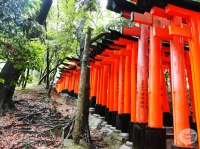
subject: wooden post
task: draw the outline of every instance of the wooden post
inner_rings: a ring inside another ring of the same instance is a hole
[[[86,122],[82,120],[86,117],[89,115],[86,115],[85,111],[88,110],[87,107],[87,102],[85,97],[87,96],[86,94],[87,88],[86,84],[88,80],[87,79],[88,72],[89,56],[90,41],[91,37],[91,28],[88,27],[86,36],[85,40],[85,44],[83,53],[82,62],[80,83],[78,97],[78,106],[76,115],[75,120],[73,135],[73,137],[75,144],[79,144],[80,139],[83,132],[88,125],[89,124],[83,124],[83,122]],[[87,119],[89,118],[85,118]]]
[[[132,47],[132,51],[131,66],[131,122],[136,122],[136,101],[137,85],[137,68],[138,52],[138,45],[137,43],[133,43]]]
[[[185,51],[184,53],[185,55],[185,64],[186,72],[189,84],[190,95],[192,106],[193,118],[193,122],[196,122],[196,114],[195,107],[194,96],[194,92],[192,78],[191,65],[190,60],[189,51]]]
[[[186,109],[188,108],[187,95],[186,88],[185,75],[184,58],[183,39],[182,37],[174,36],[170,42],[171,46],[170,48],[171,50],[171,59],[172,87],[172,98],[174,127],[174,145],[178,147],[191,147],[191,143],[185,143],[181,140],[180,133],[185,129],[190,128],[189,123],[189,115],[187,110]],[[171,25],[177,26],[181,26],[183,20],[179,17],[174,17],[176,16],[172,17],[171,18]],[[187,132],[185,132],[189,134],[191,133]]]
[[[147,124],[147,118],[148,114],[147,114],[148,96],[148,66],[147,59],[148,39],[148,26],[146,25],[141,25],[141,34],[140,38],[138,42],[138,56],[137,75],[137,89],[136,108],[136,120],[137,122]]]

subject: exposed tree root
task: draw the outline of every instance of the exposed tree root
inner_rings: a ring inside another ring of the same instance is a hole
[[[10,148],[37,148],[38,144],[43,145],[47,147],[50,146],[54,146],[55,142],[57,139],[57,137],[61,137],[64,133],[64,138],[66,138],[67,134],[71,133],[71,127],[69,127],[73,124],[74,118],[68,119],[64,118],[61,114],[49,108],[42,108],[35,106],[30,106],[27,100],[25,99],[21,99],[14,102],[16,109],[14,112],[13,117],[15,117],[16,121],[17,122],[13,122],[6,126],[0,127],[0,132],[3,132],[2,133],[6,131],[19,133],[23,133],[24,135],[28,135],[28,137],[22,141],[16,142],[18,143],[14,145]],[[61,144],[61,140],[59,144],[60,146]]]

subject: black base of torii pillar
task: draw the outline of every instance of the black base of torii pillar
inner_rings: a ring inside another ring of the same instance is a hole
[[[188,148],[184,147],[180,147],[173,145],[172,144],[171,149],[196,149],[193,147]]]
[[[145,149],[166,149],[166,128],[153,128],[146,126],[145,131]]]

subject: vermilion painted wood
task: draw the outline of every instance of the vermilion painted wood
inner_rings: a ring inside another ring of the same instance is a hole
[[[137,43],[133,43],[132,46],[132,50],[131,65],[131,122],[136,122],[136,103],[137,87],[137,69],[138,53],[138,45]]]
[[[100,104],[104,106],[106,106],[107,98],[107,92],[104,90],[108,90],[105,87],[105,83],[107,86],[108,80],[108,75],[107,77],[105,76],[104,78],[105,73],[108,74],[108,73],[104,72],[109,70],[106,68],[105,67],[102,63],[101,65],[101,62],[95,62],[95,66],[93,66],[97,68],[97,71],[95,77],[96,78],[95,83],[97,83],[93,85],[95,85],[95,92],[94,92],[96,95],[96,104]],[[97,56],[97,59],[98,57],[101,61],[104,57],[105,56]]]
[[[134,12],[134,18],[133,16],[134,20],[132,21],[137,22],[141,24],[150,25],[153,23],[152,20],[153,22],[152,15],[146,12],[145,14],[141,14],[141,13]]]
[[[119,55],[122,56],[126,56],[124,57],[128,56],[131,57],[132,53],[131,50],[124,49],[120,49],[122,50],[119,50]]]
[[[118,48],[118,50],[122,48],[121,46],[117,45],[109,45],[109,47],[117,50]]]
[[[134,26],[130,27],[128,27],[124,26],[122,29],[122,34],[124,35],[131,36],[135,36],[139,37],[141,32],[141,28],[139,27]]]
[[[154,16],[158,16],[164,18],[170,18],[170,15],[167,14],[165,10],[166,9],[164,9],[157,7],[155,7],[155,6],[151,8],[150,14],[152,14]]]
[[[109,108],[110,113],[111,112],[114,111],[114,104],[113,104],[115,99],[113,98],[114,92],[114,64],[115,60],[113,59],[103,59],[102,62],[104,64],[106,64],[110,66],[109,75],[109,80],[108,85],[109,83],[108,88],[108,98],[106,107]]]
[[[113,105],[114,103],[113,109],[114,111],[118,111],[118,103],[119,89],[119,59],[115,59],[114,66],[114,101]]]
[[[169,34],[169,30],[168,27],[163,28],[159,27],[153,27],[153,35],[162,39],[168,41],[171,39],[172,39],[172,35]]]
[[[71,74],[67,75],[69,76],[68,89],[69,92],[71,90],[71,86],[70,83],[71,85],[72,75]]]
[[[154,16],[153,19],[154,24],[150,27],[150,66],[149,71],[150,79],[149,99],[149,103],[148,124],[149,127],[158,128],[162,128],[163,126],[163,102],[164,101],[160,100],[161,96],[161,92],[160,88],[161,84],[161,46],[161,40],[157,37],[153,36],[153,27],[161,27],[162,24],[160,22],[160,17],[158,17]]]
[[[140,123],[147,123],[148,119],[148,98],[148,61],[147,63],[148,56],[147,52],[148,48],[148,34],[149,30],[147,25],[143,25],[143,24],[139,27],[141,27],[141,35],[138,41],[138,54],[137,73],[137,87],[136,106],[136,121]]]
[[[93,94],[94,90],[94,69],[96,68],[92,67],[92,66],[91,64],[90,73],[90,84],[89,97],[90,101],[91,100],[94,93]]]
[[[174,35],[184,37],[190,38],[191,36],[191,31],[190,27],[186,26],[179,27],[177,26],[170,25],[169,28],[169,33],[170,35]]]
[[[107,95],[106,108],[109,108],[109,111],[112,111],[113,108],[111,107],[113,107],[112,102],[113,98],[112,100],[111,97],[112,91],[111,86],[113,89],[112,85],[113,87],[112,77],[113,73],[112,72],[112,66],[110,65],[108,65],[109,67],[108,82],[107,89],[108,87],[107,91]]]
[[[101,75],[102,71],[101,73],[102,69],[100,62],[95,62],[96,66],[98,66],[98,71],[97,84],[97,88],[98,86],[97,91],[96,104],[101,104],[100,98],[101,92]]]
[[[109,80],[108,84],[111,80],[111,82],[113,82],[113,83],[108,85],[108,92],[107,94],[108,98],[107,98],[108,100],[106,101],[106,105],[109,109],[109,111],[117,111],[116,107],[114,110],[114,105],[116,105],[112,103],[114,102],[115,103],[117,102],[116,98],[113,98],[113,94],[116,94],[112,92],[114,92],[114,83],[113,81],[114,81],[111,75],[109,75]],[[101,65],[108,65],[114,69],[114,65],[116,57],[117,58],[119,58],[119,56],[115,57],[117,56],[113,56],[113,54],[115,53],[111,52],[111,50],[105,50],[107,51],[103,53],[107,55],[105,56],[106,55],[102,56],[96,56],[95,58],[102,60]],[[109,57],[109,55],[112,55],[112,56],[113,57]],[[117,72],[117,71],[112,70],[112,71]],[[116,66],[119,67],[119,65]],[[109,70],[110,71],[111,71],[111,69]],[[116,89],[118,88],[117,86]],[[113,72],[111,72],[109,72],[111,73]],[[118,81],[118,78],[117,79]]]
[[[119,63],[119,88],[118,92],[119,90],[118,99],[118,114],[123,114],[124,108],[124,79],[125,63],[125,58],[124,56],[120,56]]]
[[[164,71],[162,67],[161,69],[161,96],[160,100],[163,100],[163,112],[170,112],[169,104],[168,99],[167,91],[166,86],[166,82],[164,74]]]
[[[76,92],[78,96],[79,87],[80,81],[80,68],[76,68],[78,69],[77,82],[77,87]]]
[[[60,84],[61,86],[61,80],[59,80],[56,86],[56,89],[58,93],[61,92]]]
[[[75,78],[74,73],[73,75],[73,71],[70,70],[70,73],[72,73],[72,78],[70,86],[70,90],[74,90]]]
[[[61,80],[59,80],[56,85],[55,87],[57,92],[59,93],[59,88],[60,84],[59,81]]]
[[[182,8],[169,4],[168,4],[165,9],[167,14],[171,16],[178,16],[182,18],[186,19],[186,21],[188,21],[189,17],[193,15],[193,13],[198,13],[196,12]]]
[[[193,121],[196,122],[196,112],[195,107],[194,96],[194,92],[192,78],[191,65],[190,60],[189,51],[186,51],[184,52],[185,56],[185,64],[186,72],[188,79],[189,85],[190,95],[192,106],[193,117]]]
[[[67,89],[66,86],[66,84],[68,84],[67,80],[66,82],[67,75],[65,75],[65,77],[63,79],[63,83],[62,88],[63,86],[62,90]]]
[[[102,91],[102,105],[105,106],[106,106],[107,96],[108,85],[108,81],[109,67],[108,65],[104,65],[103,68],[103,75],[102,78],[103,80],[102,84],[103,82],[102,86],[103,84]]]
[[[111,78],[112,77],[111,74],[111,64],[113,63],[111,63],[105,60],[107,60],[107,57],[106,59],[102,59],[102,60],[101,64],[104,65],[108,66],[108,72],[107,77],[108,75],[107,80],[107,84],[106,89],[107,87],[106,94],[106,106],[105,104],[106,108],[110,108],[110,106],[113,106],[111,105],[110,104],[110,100],[113,100],[109,98],[112,96],[111,95],[111,92],[110,87],[113,85],[110,84]],[[109,110],[110,112],[110,109]]]
[[[124,10],[121,15],[121,17],[123,17],[127,19],[130,19],[131,17],[131,12]]]
[[[134,41],[122,38],[118,38],[120,39],[114,41],[114,44],[122,45],[126,45],[125,46],[129,44],[133,44],[131,43],[136,42]]]
[[[200,24],[199,14],[197,14],[193,13],[192,17],[189,19],[189,23],[188,23],[191,27],[191,33],[192,35],[190,39],[189,38],[190,53],[190,57],[192,72],[192,77],[194,93],[194,99],[196,119],[198,134],[198,141],[200,142],[200,99],[199,101],[200,97],[200,67],[199,62],[200,56],[200,52],[198,49],[200,48],[199,29],[199,22]],[[199,144],[199,149],[200,147],[200,143]]]
[[[66,74],[65,78],[65,82],[64,89],[68,89],[69,78]]]
[[[118,55],[120,56],[119,71],[119,86],[118,103],[118,114],[129,114],[131,113],[130,104],[131,106],[131,101],[130,96],[131,98],[130,92],[130,88],[128,88],[128,84],[131,80],[129,70],[130,72],[131,57],[132,53],[131,50],[120,49],[119,51],[114,51],[114,55]],[[124,42],[126,43],[125,39]],[[132,41],[131,43],[133,43]]]
[[[164,75],[165,69],[169,69],[170,65],[170,59],[169,55],[166,59],[165,52],[166,51],[162,49],[161,54],[161,63],[162,61],[161,70],[161,100],[163,100],[163,112],[170,112],[168,97],[168,94],[166,85],[165,74]]]
[[[136,36],[140,36],[140,32],[139,34],[138,31],[141,31],[140,27],[131,27],[133,28],[127,27],[123,27],[123,31],[122,33],[126,35]],[[164,100],[165,105],[164,103],[163,107],[164,105],[164,112],[169,112],[169,105],[167,96],[166,91],[166,86],[163,86],[165,92],[163,92],[165,96],[162,97],[164,98],[160,100]],[[165,58],[167,57],[163,57],[162,62],[163,65],[167,65],[168,68],[169,66],[170,59],[169,57]],[[162,24],[166,25],[167,23],[169,26],[169,21],[165,19],[166,20],[162,21]],[[166,49],[168,53],[171,50],[168,48],[162,48],[162,51],[166,51]],[[134,106],[135,108],[134,104],[131,108],[133,108],[132,110],[134,111]],[[168,32],[168,28],[166,28],[167,30],[167,34],[169,34]],[[164,77],[163,75],[165,74],[162,74],[162,77]],[[133,122],[134,120],[134,116],[133,117]],[[132,99],[134,98],[133,96]],[[135,114],[131,114],[133,115]],[[149,38],[149,35],[148,36]]]
[[[118,98],[119,90],[118,92],[119,88],[119,56],[113,55],[115,53],[113,53],[109,55],[111,57],[102,60],[102,61],[106,61],[114,64],[112,65],[114,70],[112,71],[114,71],[113,78],[114,76],[113,81],[114,81],[113,92],[115,93],[111,94],[113,93],[110,94],[112,99],[113,100],[110,100],[109,104],[109,108],[111,105],[111,111],[113,107],[113,111],[118,111]],[[111,102],[112,104],[112,105],[110,104]]]
[[[173,108],[174,136],[174,143],[176,146],[185,147],[191,147],[191,144],[186,144],[181,140],[180,135],[181,131],[187,128],[190,128],[189,121],[189,114],[187,109],[188,107],[188,102],[187,97],[185,77],[184,58],[183,41],[183,37],[173,36],[172,40],[170,42],[171,48],[170,46],[171,52],[171,59],[172,87],[172,102]],[[178,27],[182,25],[182,21],[180,17],[177,17],[173,16],[175,17],[171,17],[171,24]]]
[[[99,99],[99,104],[102,104],[102,87],[103,73],[103,68],[101,65],[100,69],[99,80],[99,92],[98,99],[99,97],[98,101]]]
[[[123,110],[124,114],[130,114],[131,112],[131,83],[130,85],[131,79],[131,62],[132,52],[131,45],[127,45],[126,47],[126,51],[124,53],[126,54],[125,59],[125,71],[124,78],[125,76],[124,80],[125,78],[124,83],[124,112]]]
[[[76,93],[77,83],[77,73],[78,75],[77,70],[74,70],[73,74],[74,76],[74,88],[73,86],[74,93]]]
[[[114,51],[112,50],[104,49],[106,50],[102,52],[105,53],[103,52],[110,54],[108,55],[113,55],[114,53]]]
[[[200,107],[199,109],[200,101],[200,78],[200,67],[199,63],[200,55],[198,48],[199,49],[200,42],[199,39],[199,23],[200,21],[199,16],[200,16],[199,12],[196,12],[178,7],[171,5],[167,5],[166,10],[167,14],[169,14],[172,16],[176,15],[181,17],[184,18],[185,18],[187,24],[191,29],[191,37],[188,41],[190,49],[190,59],[192,71],[192,78],[194,93],[194,99],[196,118],[197,127],[198,133],[200,129]],[[199,132],[198,135],[198,141],[200,141],[200,134]],[[200,149],[200,145],[199,143],[199,147]]]
[[[97,84],[98,72],[98,68],[94,68],[94,72],[93,70],[94,75],[94,79],[93,84],[94,84],[93,87],[93,92],[92,96],[97,96]]]

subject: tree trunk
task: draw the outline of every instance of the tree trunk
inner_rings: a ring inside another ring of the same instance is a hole
[[[85,95],[83,107],[83,115],[84,113],[83,117],[83,121],[84,127],[83,127],[86,133],[88,138],[87,137],[88,141],[87,139],[88,142],[87,143],[91,145],[92,144],[91,139],[90,133],[89,122],[89,112],[90,104],[89,100],[90,102],[89,98],[90,84],[90,70],[88,66],[87,68],[87,72],[86,76],[87,75],[86,79],[85,90]],[[89,65],[89,62],[88,63]]]
[[[46,72],[46,67],[43,72],[41,68],[40,79],[38,82],[38,85],[41,85],[42,82],[45,78],[47,73]],[[45,76],[44,77],[44,75],[45,75]]]
[[[44,81],[44,79],[45,79],[47,75],[46,71],[45,70],[45,75],[43,72],[42,77],[41,75],[39,82],[38,80],[38,85],[41,85],[42,81]],[[55,69],[54,68],[50,70],[49,73],[50,75]]]
[[[37,17],[37,22],[42,25],[45,25],[45,23],[47,16],[52,4],[52,0],[42,0],[42,2],[40,12],[38,16]]]
[[[19,85],[22,85],[25,79],[25,74],[21,73],[20,77],[19,78],[19,82],[18,80]],[[22,72],[25,72],[25,69],[23,69]]]
[[[59,65],[59,60],[57,60],[56,65],[52,70],[54,70],[53,75],[52,75],[50,84],[47,95],[50,99],[51,97],[51,90],[52,90],[55,77],[57,70],[57,69]]]
[[[88,28],[87,33],[85,40],[85,44],[83,54],[81,68],[81,74],[79,90],[78,97],[78,106],[76,115],[75,120],[74,130],[73,133],[73,137],[75,144],[79,144],[79,142],[85,131],[86,130],[88,130],[88,124],[89,106],[89,88],[90,90],[89,83],[89,75],[88,71],[89,59],[89,53],[91,34],[91,28]]]
[[[16,84],[17,83],[20,76],[21,70],[14,68],[14,64],[10,61],[7,61],[5,65],[1,71],[0,74],[0,79],[3,79],[4,81],[4,83],[3,84],[0,80],[0,114],[2,114],[2,116],[5,111],[11,111],[14,109],[14,105],[12,102],[12,98],[15,90]],[[37,22],[41,24],[43,26],[46,19],[47,15],[52,4],[52,0],[44,0],[42,1],[42,5],[40,11],[40,12],[37,18]]]
[[[77,37],[80,44],[80,56],[82,56],[82,54],[84,47],[84,42],[85,36],[83,30],[85,26],[86,18],[87,17],[84,17],[80,19],[79,24],[77,30]],[[83,12],[87,12],[89,10],[90,4],[89,6],[90,0],[83,0],[83,3],[85,7],[84,6]],[[82,60],[82,57],[81,58]]]
[[[30,69],[28,68],[26,72],[26,76],[22,86],[23,89],[27,88],[26,87],[29,76],[29,73]]]
[[[14,64],[10,61],[7,61],[7,62],[3,68],[0,74],[0,78],[4,80],[4,82],[2,83],[0,83],[0,105],[1,115],[3,115],[5,111],[12,112],[13,109],[15,108],[13,103],[12,101],[12,97],[14,93],[16,85],[17,82],[20,76],[21,70],[14,68]]]
[[[47,48],[46,62],[47,68],[46,66],[47,70],[46,81],[46,89],[50,88],[49,87],[49,77],[50,73],[48,72],[50,72],[49,67],[50,67],[49,56],[49,48]]]

